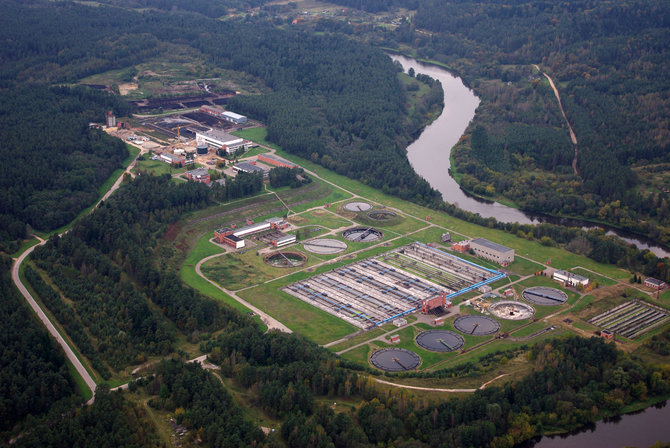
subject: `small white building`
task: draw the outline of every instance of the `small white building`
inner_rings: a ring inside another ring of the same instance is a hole
[[[565,270],[556,270],[553,275],[552,278],[562,283],[567,286],[571,286],[575,287],[579,285],[585,287],[589,284],[589,279],[585,277],[570,272]]]
[[[403,318],[397,318],[392,321],[392,323],[397,327],[401,327],[407,325],[407,320]]]
[[[238,124],[242,124],[247,122],[247,117],[233,112],[228,111],[224,111],[221,115],[221,119],[222,118],[230,122],[232,122]]]

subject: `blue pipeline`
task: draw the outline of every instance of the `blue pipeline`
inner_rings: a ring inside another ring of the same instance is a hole
[[[445,299],[449,299],[468,292],[477,289],[479,287],[506,277],[506,274],[498,272],[498,275],[484,281],[479,282],[474,284],[470,286],[455,292],[447,295]]]

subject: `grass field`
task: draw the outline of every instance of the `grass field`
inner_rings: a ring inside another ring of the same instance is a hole
[[[341,338],[358,330],[358,328],[313,306],[277,289],[277,285],[263,284],[240,292],[239,296],[263,310],[289,327],[293,331],[306,337],[319,344],[324,344]]]
[[[321,226],[333,230],[338,228],[351,226],[350,221],[346,220],[331,212],[324,209],[311,210],[312,211],[289,217],[288,221],[297,226]]]
[[[133,170],[134,173],[137,173],[141,171],[155,175],[170,174],[180,174],[185,172],[186,168],[183,167],[179,168],[175,168],[168,164],[159,160],[139,160]]]
[[[280,149],[280,147],[266,140],[267,136],[267,129],[264,127],[254,127],[256,128],[251,128],[233,132],[231,134],[254,142],[263,145],[276,149]]]
[[[253,157],[258,155],[261,154],[269,152],[269,150],[260,146],[255,146],[257,147],[253,147],[244,153],[241,157],[241,159],[244,159]]]
[[[264,255],[256,255],[257,251],[251,250],[241,254],[237,253],[229,254],[215,258],[202,265],[202,273],[210,279],[233,291],[264,282],[268,280],[292,273],[314,264],[318,261],[314,258],[294,248],[289,248],[285,251],[297,252],[306,256],[307,260],[306,264],[302,266],[282,268],[271,266],[264,262]]]
[[[602,276],[580,268],[576,268],[571,271],[574,273],[580,275],[589,279],[591,283],[596,282],[600,286],[614,286],[617,282],[608,278]]]

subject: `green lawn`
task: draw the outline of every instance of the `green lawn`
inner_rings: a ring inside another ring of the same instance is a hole
[[[597,282],[599,286],[612,286],[618,283],[617,282],[608,278],[602,276],[580,268],[576,268],[571,271],[574,273],[580,275],[589,279],[591,283]]]
[[[267,153],[269,152],[269,150],[260,146],[255,146],[257,147],[253,147],[244,153],[241,157],[241,159],[251,158],[260,154]]]
[[[297,226],[306,226],[310,225],[315,226],[325,227],[331,230],[351,225],[350,222],[325,209],[318,210],[313,210],[309,212],[304,212],[298,215],[293,215],[287,220]]]
[[[307,257],[306,265],[293,267],[276,267],[269,265],[264,261],[265,255],[256,255],[257,251],[253,249],[243,253],[237,252],[217,257],[203,264],[202,269],[202,273],[208,278],[218,283],[228,289],[235,291],[252,285],[256,285],[275,278],[301,270],[317,262],[314,257],[310,257],[305,253],[293,248],[289,248],[285,250],[300,253]]]
[[[187,170],[184,167],[180,168],[173,168],[170,164],[163,162],[159,160],[152,160],[142,160],[138,161],[136,165],[133,169],[134,174],[140,171],[145,172],[156,175],[169,174],[177,174],[183,173]]]
[[[358,328],[322,310],[279,290],[277,284],[263,284],[240,292],[238,295],[252,304],[262,309],[297,333],[302,335],[319,344],[325,344],[355,332]]]
[[[263,145],[276,149],[280,147],[266,140],[267,136],[267,129],[264,127],[255,127],[233,132],[231,134],[254,142]]]

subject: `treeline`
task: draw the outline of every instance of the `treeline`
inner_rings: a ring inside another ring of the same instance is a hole
[[[176,271],[157,264],[154,251],[167,226],[185,212],[206,206],[212,191],[203,184],[191,182],[179,185],[171,184],[169,175],[159,177],[141,176],[125,185],[93,213],[76,224],[71,231],[61,237],[55,236],[34,251],[34,261],[48,276],[72,305],[67,305],[59,295],[33,275],[29,278],[52,311],[73,326],[73,337],[80,337],[83,350],[89,355],[91,343],[94,348],[92,363],[99,357],[114,371],[129,365],[142,363],[148,355],[165,355],[173,351],[178,332],[196,339],[200,332],[243,323],[244,319],[237,312],[220,308],[217,304],[182,284]],[[99,369],[104,378],[109,375],[107,369]]]
[[[70,377],[63,353],[28,308],[23,298],[18,292],[11,281],[10,272],[12,262],[11,258],[0,254],[0,290],[4,293],[0,305],[0,345],[2,349],[0,353],[0,431],[4,432],[10,430],[29,415],[38,416],[47,413],[55,403],[74,396],[74,384]]]
[[[79,212],[97,199],[100,186],[129,154],[123,143],[99,130],[89,128],[89,122],[102,122],[106,111],[113,110],[118,114],[128,114],[129,106],[109,94],[81,87],[73,88],[32,85],[0,90],[0,126],[3,131],[3,143],[0,147],[0,155],[5,162],[0,165],[0,249],[12,254],[18,247],[16,241],[26,237],[28,224],[34,230],[49,231],[72,221]]]
[[[290,447],[333,445],[337,447],[386,445],[401,446],[478,446],[511,447],[545,431],[573,429],[595,421],[604,414],[617,412],[632,402],[665,395],[670,391],[670,372],[661,366],[646,365],[616,350],[615,346],[598,338],[588,339],[570,337],[539,343],[530,349],[529,356],[534,365],[534,374],[503,387],[491,386],[466,397],[430,404],[401,389],[392,389],[382,392],[375,387],[373,380],[360,374],[318,347],[296,336],[277,333],[262,334],[256,329],[244,328],[231,332],[227,332],[204,346],[210,352],[209,360],[222,366],[221,373],[234,379],[251,393],[251,401],[268,413],[282,419],[282,437]],[[365,400],[349,412],[334,413],[330,408],[317,404],[316,398],[326,396],[330,399],[357,397]],[[467,374],[468,370],[448,372],[455,375]]]
[[[269,175],[269,179],[270,185],[274,188],[279,188],[283,186],[289,186],[292,188],[297,188],[301,186],[312,182],[312,179],[304,173],[304,169],[300,167],[286,168],[288,167],[278,167],[270,170]]]

